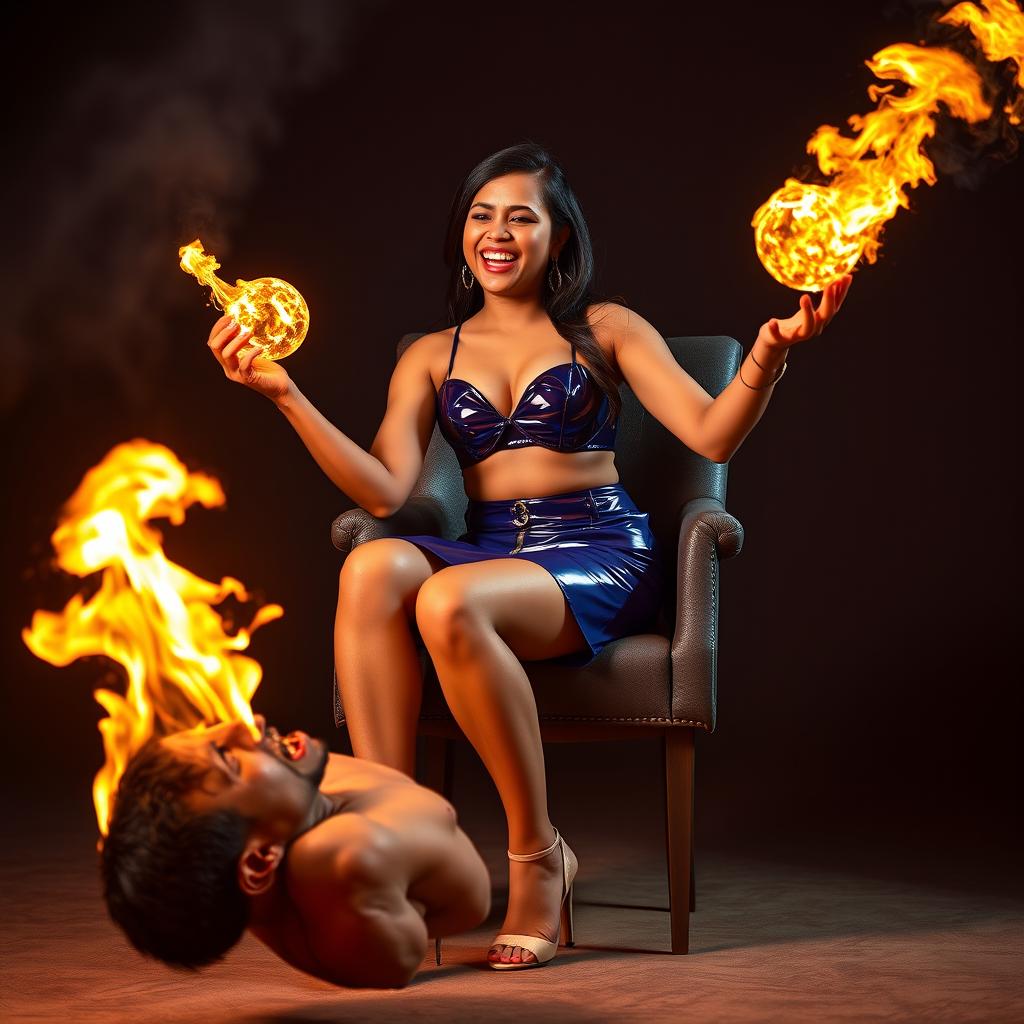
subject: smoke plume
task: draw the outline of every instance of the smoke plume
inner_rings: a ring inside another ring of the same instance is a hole
[[[99,363],[113,374],[126,401],[143,406],[153,395],[169,338],[162,322],[183,294],[176,265],[177,247],[199,234],[220,258],[229,251],[227,233],[258,177],[261,154],[282,135],[281,113],[289,97],[312,88],[341,68],[358,12],[387,0],[300,0],[286,4],[261,1],[238,4],[192,2],[179,5],[175,33],[139,57],[89,67],[65,94],[56,118],[41,131],[35,156],[50,176],[23,245],[18,246],[18,286],[7,291],[7,314],[0,329],[0,410],[10,412],[45,362],[59,361],[66,370]]]

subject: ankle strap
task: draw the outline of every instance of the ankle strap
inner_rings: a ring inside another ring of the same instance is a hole
[[[515,854],[510,851],[506,851],[510,860],[521,862],[537,860],[551,853],[560,844],[560,837],[557,829],[554,829],[555,835],[554,842],[547,848],[539,852],[527,854]]]

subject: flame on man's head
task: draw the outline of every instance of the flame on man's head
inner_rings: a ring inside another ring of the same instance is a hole
[[[93,795],[100,832],[106,836],[113,795],[128,760],[148,738],[216,722],[243,720],[257,733],[250,702],[263,674],[258,662],[242,654],[256,628],[284,614],[279,604],[260,606],[249,625],[229,636],[215,607],[230,594],[244,602],[250,598],[242,582],[229,576],[214,584],[167,559],[162,549],[162,536],[148,522],[159,517],[181,525],[187,508],[197,501],[207,508],[223,505],[226,497],[216,478],[188,471],[168,448],[139,439],[117,446],[89,471],[65,506],[51,539],[61,569],[81,577],[101,572],[99,588],[87,602],[81,593],[74,595],[59,614],[38,609],[21,636],[34,655],[61,667],[83,656],[103,654],[122,665],[128,677],[125,696],[102,688],[93,694],[109,715],[99,722],[106,759],[94,782]]]

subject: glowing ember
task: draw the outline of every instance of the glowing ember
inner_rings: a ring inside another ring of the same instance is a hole
[[[263,348],[262,356],[279,361],[294,352],[305,338],[309,324],[309,313],[307,305],[301,294],[289,283],[276,278],[267,277],[249,281],[237,280],[234,286],[230,286],[214,274],[220,265],[212,254],[205,253],[201,241],[197,239],[179,249],[180,265],[183,270],[194,275],[200,283],[210,287],[216,304],[239,323],[243,330],[253,328],[252,343]],[[248,343],[240,350],[239,355],[249,348]]]
[[[848,139],[831,125],[821,125],[807,143],[807,151],[815,155],[821,172],[834,176],[828,185],[807,184],[790,177],[754,214],[755,244],[764,267],[781,283],[796,290],[819,290],[853,269],[862,256],[870,263],[876,262],[882,228],[900,207],[910,208],[904,188],[936,183],[935,168],[921,147],[933,134],[940,103],[952,116],[974,124],[990,116],[993,110],[983,97],[982,79],[968,60],[952,50],[900,43],[884,48],[865,63],[878,78],[906,83],[906,91],[897,96],[894,85],[870,85],[867,92],[878,108],[864,116],[852,115],[847,121],[858,134]],[[960,3],[938,19],[949,24],[968,24],[989,61],[1013,58],[1020,69],[1024,69],[1024,13],[1010,0],[984,0],[987,12],[969,3]],[[1020,98],[1004,108],[1012,124],[1021,124]],[[1024,71],[1019,69],[1018,81],[1024,86]]]
[[[101,572],[100,587],[88,601],[76,593],[59,614],[38,609],[21,637],[35,656],[62,667],[81,657],[102,654],[122,664],[128,676],[125,696],[101,688],[93,694],[109,715],[99,722],[106,759],[93,784],[93,796],[100,832],[106,836],[112,797],[129,758],[155,733],[161,735],[218,722],[244,720],[258,737],[249,701],[261,681],[262,669],[255,659],[236,653],[248,647],[252,633],[263,624],[280,617],[284,610],[276,603],[258,608],[249,626],[228,636],[215,606],[231,594],[241,601],[250,600],[242,582],[229,576],[214,584],[168,560],[161,547],[162,535],[147,522],[163,517],[180,526],[187,508],[197,501],[207,508],[223,505],[226,499],[218,480],[200,473],[189,473],[169,448],[140,440],[118,445],[88,471],[65,507],[51,539],[60,567],[78,577]]]

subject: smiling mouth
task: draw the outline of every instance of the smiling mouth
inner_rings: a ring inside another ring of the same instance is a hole
[[[492,272],[500,272],[510,270],[518,261],[518,256],[512,259],[490,259],[481,252],[480,257],[486,269]]]

